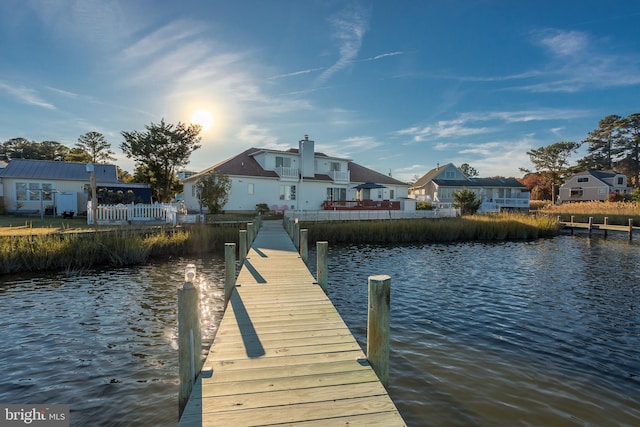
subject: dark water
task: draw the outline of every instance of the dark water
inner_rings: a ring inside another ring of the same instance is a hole
[[[364,348],[366,339],[367,276],[388,273],[392,281],[392,339],[390,393],[409,426],[640,426],[640,243],[609,237],[563,236],[553,239],[522,243],[429,245],[385,247],[359,246],[330,248],[329,295]],[[37,276],[29,278],[4,277],[0,283],[0,403],[71,403],[73,425],[174,426],[177,422],[176,290],[188,261],[197,263],[205,309],[203,330],[211,338],[219,312],[224,265],[220,258],[181,260],[113,271]],[[311,270],[315,270],[314,250],[310,250]]]
[[[177,287],[183,283],[185,264],[196,261],[199,278],[204,340],[214,335],[216,318],[221,308],[224,265],[222,259],[183,260],[115,270],[41,276],[24,279],[4,277],[0,284],[0,329],[2,336],[0,351],[0,403],[58,403],[71,405],[71,424],[75,426],[174,426],[178,420],[177,307]]]

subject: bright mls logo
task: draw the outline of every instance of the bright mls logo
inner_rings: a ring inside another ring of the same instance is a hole
[[[70,427],[69,418],[70,410],[69,405],[45,405],[37,404],[33,405],[5,404],[0,404],[0,427],[26,426],[53,427]]]

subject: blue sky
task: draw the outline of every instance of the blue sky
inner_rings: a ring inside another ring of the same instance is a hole
[[[164,118],[168,123],[192,122],[196,110],[206,111],[215,123],[202,132],[202,146],[191,158],[189,169],[199,171],[251,147],[284,149],[295,147],[306,133],[315,141],[317,151],[351,160],[406,181],[444,163],[469,163],[484,177],[497,175],[521,177],[520,167],[531,167],[526,151],[560,141],[582,141],[606,114],[626,115],[640,111],[640,1],[578,1],[436,0],[430,1],[196,0],[168,1],[146,0],[1,0],[0,7],[0,143],[17,136],[37,141],[54,140],[73,147],[80,135],[93,130],[103,133],[118,156],[118,164],[132,173],[134,164],[120,153],[121,131],[139,130]]]

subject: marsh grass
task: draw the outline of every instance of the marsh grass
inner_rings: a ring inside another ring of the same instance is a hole
[[[577,222],[587,223],[591,216],[595,224],[600,224],[604,223],[604,217],[608,217],[608,223],[612,225],[628,225],[628,220],[632,219],[634,224],[640,224],[640,202],[604,202],[592,201],[590,202],[568,203],[558,206],[549,206],[539,211],[539,213],[555,217],[560,216],[562,221],[569,221],[572,215],[574,217],[574,221]]]
[[[238,242],[239,226],[228,226],[222,227],[203,225],[194,225],[180,229],[166,228],[145,231],[124,229],[107,232],[63,233],[34,235],[0,236],[0,273],[10,273],[55,270],[78,271],[97,266],[122,266],[143,263],[152,258],[173,255],[186,255],[211,252],[224,249],[224,242]]]
[[[549,237],[557,235],[559,228],[556,218],[543,215],[539,216],[532,216],[524,214],[499,214],[501,215],[483,216],[477,215],[454,218],[403,220],[385,221],[366,221],[333,223],[303,223],[300,227],[308,229],[308,238],[310,242],[325,241],[332,243],[376,243],[380,244],[391,243],[420,243],[443,242],[478,241],[531,240],[542,237]]]

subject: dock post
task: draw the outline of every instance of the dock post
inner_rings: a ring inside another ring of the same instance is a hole
[[[236,255],[236,243],[225,243],[225,307],[228,302],[231,296],[233,289],[235,285]]]
[[[628,224],[629,222],[628,240],[632,240],[633,226],[633,219],[630,218]]]
[[[247,230],[239,230],[239,259],[241,263],[245,260],[248,252],[247,238]]]
[[[201,335],[198,303],[199,299],[198,290],[191,281],[185,281],[182,287],[178,289],[178,336],[179,358],[179,417],[180,417],[189,399],[194,384],[201,367]]]
[[[247,238],[248,236],[247,243],[247,247],[250,247],[254,241],[255,237],[254,223],[252,222],[248,222],[247,225]]]
[[[591,236],[593,224],[593,217],[589,217],[588,220],[588,235]]]
[[[297,218],[296,218],[294,223],[293,236],[293,241],[294,245],[298,251],[300,248],[300,224]]]
[[[299,251],[302,259],[305,263],[306,264],[308,260],[308,230],[306,229],[301,229],[300,232],[300,249]]]
[[[327,293],[328,275],[328,241],[316,241],[317,263],[317,281],[319,285],[324,292]]]
[[[575,234],[574,233],[574,217],[573,214],[570,218],[571,226],[571,235]]]
[[[605,239],[608,235],[608,229],[606,228],[609,224],[608,223],[608,217],[604,217],[603,219],[603,223],[604,229],[603,227],[604,234]]]
[[[387,275],[376,275],[368,277],[368,316],[367,339],[367,358],[382,384],[386,387],[388,386],[389,360],[390,310],[390,277]]]

